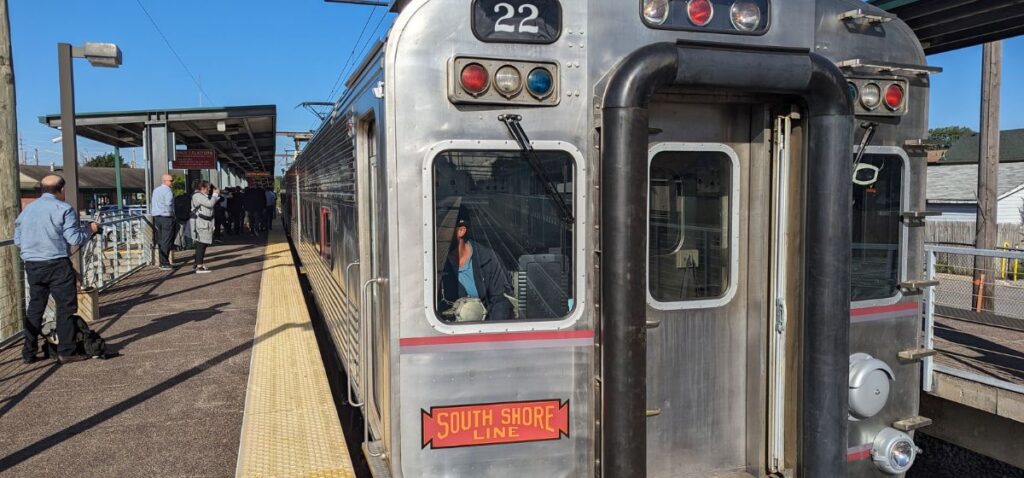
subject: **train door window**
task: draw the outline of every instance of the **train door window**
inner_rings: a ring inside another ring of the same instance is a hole
[[[329,208],[324,207],[321,208],[319,225],[320,231],[320,252],[321,256],[325,261],[329,267],[333,267],[332,241],[331,217]]]
[[[434,228],[434,305],[437,318],[446,323],[555,320],[566,318],[576,307],[574,272],[575,161],[568,151],[537,149],[533,164],[518,150],[449,150],[434,156],[432,171]]]
[[[663,143],[651,148],[650,163],[648,253],[648,297],[656,308],[711,307],[721,305],[730,299],[737,269],[739,173],[738,159],[733,151],[725,145],[703,144]]]
[[[879,300],[895,297],[899,289],[901,262],[900,251],[902,239],[900,217],[902,210],[903,183],[905,174],[903,158],[896,154],[876,154],[866,153],[855,167],[853,178],[852,256],[851,269],[851,300],[856,301]]]

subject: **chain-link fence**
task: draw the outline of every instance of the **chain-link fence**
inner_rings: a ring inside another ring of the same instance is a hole
[[[988,250],[960,247],[929,245],[925,247],[928,279],[938,281],[938,285],[929,289],[926,295],[926,316],[925,329],[926,347],[935,349],[938,354],[925,360],[925,389],[930,391],[932,386],[932,372],[937,371],[998,387],[1024,393],[1024,351],[1020,350],[1024,342],[1024,251],[1010,250]]]

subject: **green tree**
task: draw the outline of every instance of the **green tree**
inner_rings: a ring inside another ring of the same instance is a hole
[[[182,195],[186,193],[186,184],[185,177],[180,175],[172,175],[173,178],[172,187],[173,194],[176,196]]]
[[[94,157],[85,162],[84,166],[89,167],[98,167],[113,168],[115,165],[115,155],[112,153],[106,153]],[[121,168],[127,167],[123,157],[121,159]]]
[[[948,127],[934,128],[929,130],[929,134],[927,142],[935,148],[940,149],[948,149],[958,140],[962,137],[974,134],[974,131],[967,127],[959,126],[946,126]]]

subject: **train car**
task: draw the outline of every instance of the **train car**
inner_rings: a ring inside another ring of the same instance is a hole
[[[903,474],[916,458],[913,430],[928,421],[918,415],[922,350],[920,300],[925,161],[920,147],[926,128],[929,69],[919,43],[905,23],[859,0],[414,0],[394,2],[395,24],[346,82],[346,91],[286,175],[284,201],[290,231],[349,382],[349,401],[365,415],[363,451],[376,475],[400,477],[883,476]]]

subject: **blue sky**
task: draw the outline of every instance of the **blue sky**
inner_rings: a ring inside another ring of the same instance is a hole
[[[10,10],[17,93],[19,132],[31,163],[36,147],[40,152],[40,164],[60,161],[60,145],[49,142],[59,133],[38,123],[38,116],[59,111],[56,54],[57,42],[80,44],[87,41],[119,43],[124,53],[124,65],[118,69],[97,69],[78,59],[75,65],[76,97],[78,112],[190,107],[256,104],[278,105],[278,130],[308,130],[315,125],[315,116],[296,106],[299,102],[335,100],[338,92],[328,96],[340,73],[360,60],[371,38],[381,37],[394,17],[382,8],[324,3],[320,0],[92,0],[10,0]],[[962,125],[978,129],[981,47],[929,56],[929,64],[946,69],[932,79],[930,126]],[[1004,60],[1001,129],[1024,128],[1024,91],[1014,86],[1024,84],[1024,36],[1004,41]],[[206,92],[206,99],[155,29],[137,2],[141,2]],[[106,146],[80,138],[79,152],[90,157],[111,150]],[[279,138],[279,153],[292,146],[287,138]]]

